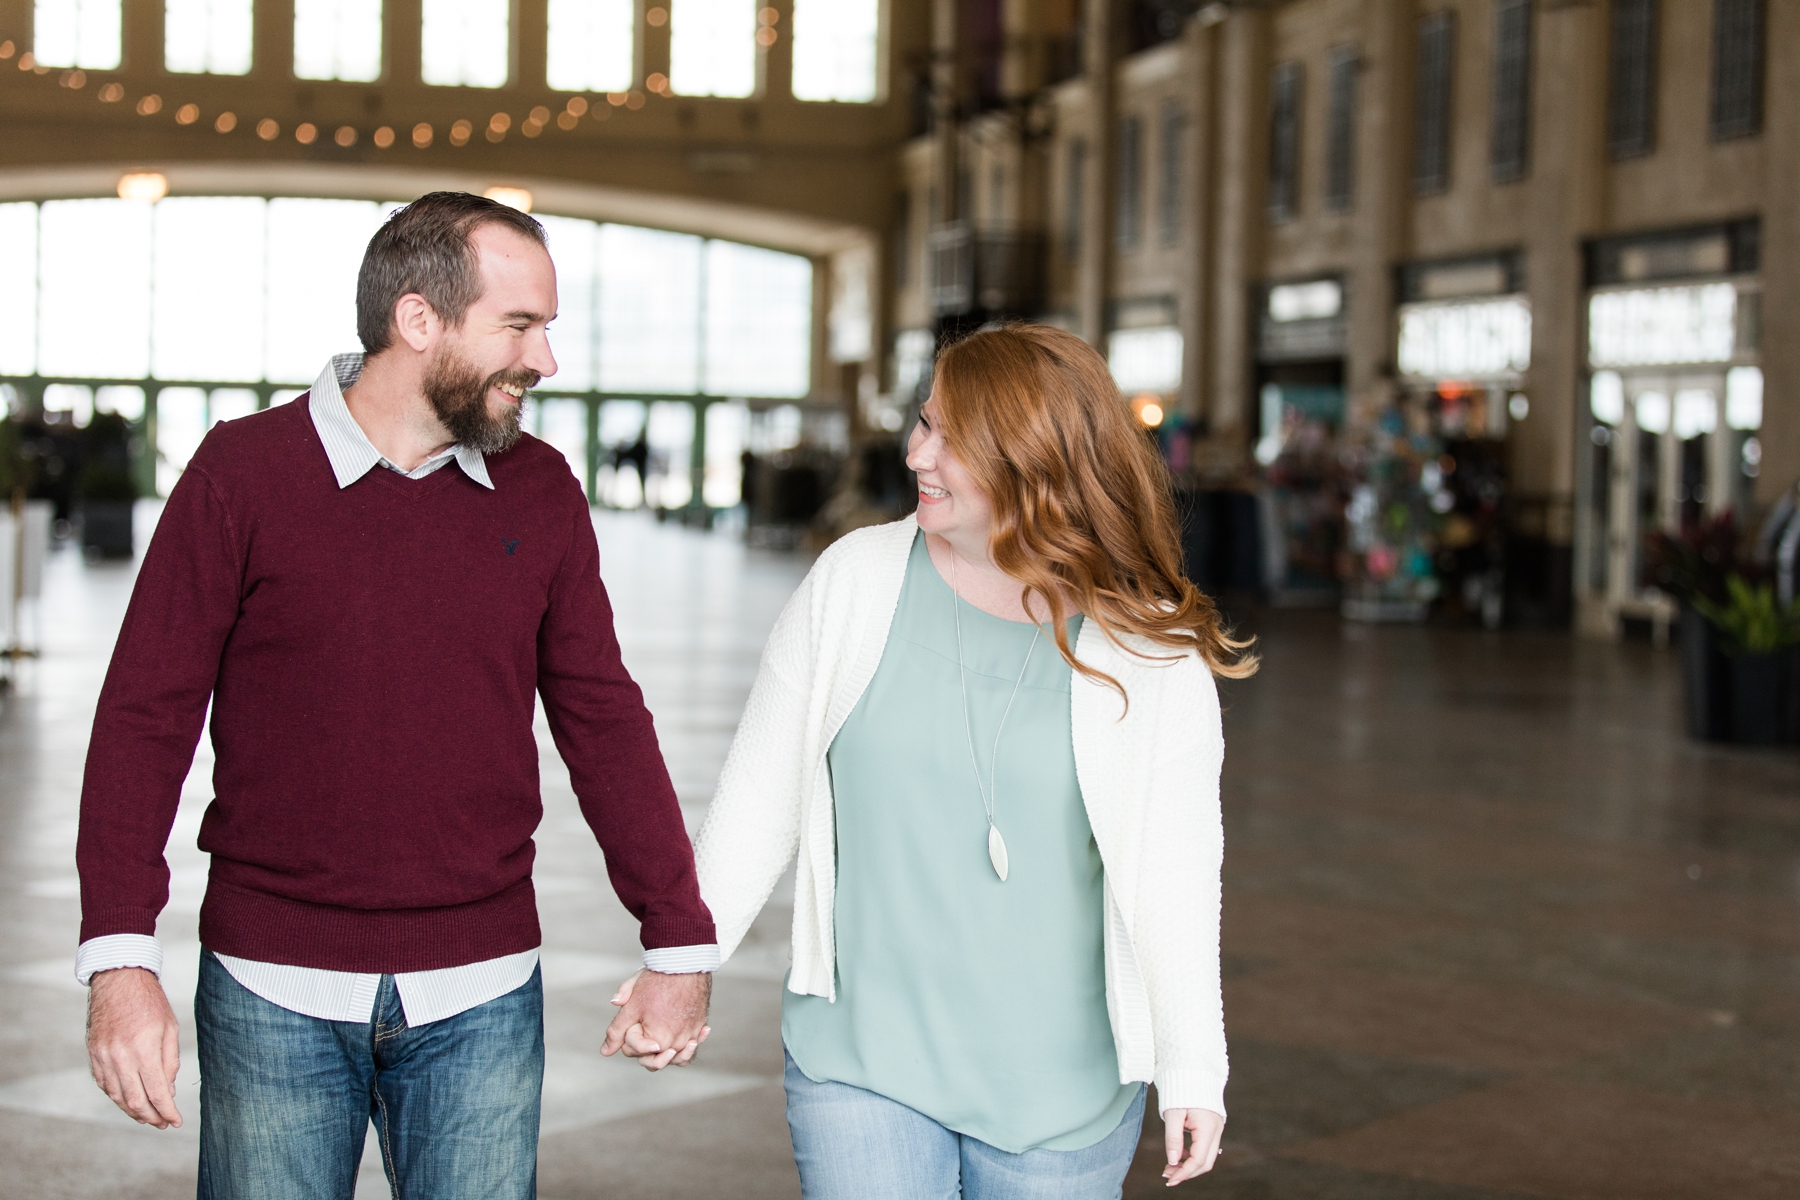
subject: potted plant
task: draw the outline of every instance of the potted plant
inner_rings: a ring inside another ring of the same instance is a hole
[[[96,413],[83,433],[84,466],[77,485],[84,551],[89,558],[130,558],[134,552],[133,509],[139,493],[130,468],[130,428],[126,419],[116,413]]]
[[[1735,572],[1726,581],[1728,598],[1725,604],[1698,597],[1694,606],[1718,632],[1729,667],[1730,740],[1745,744],[1766,745],[1800,741],[1800,671],[1795,670],[1800,644],[1800,599],[1782,609],[1770,584],[1754,584]]]
[[[1729,602],[1728,580],[1734,573],[1748,577],[1753,569],[1740,561],[1738,529],[1730,511],[1684,527],[1679,534],[1658,531],[1646,538],[1645,581],[1678,602],[1681,607],[1677,629],[1683,677],[1686,722],[1690,736],[1702,740],[1731,740],[1731,672],[1717,627],[1703,613],[1699,604],[1723,605]]]

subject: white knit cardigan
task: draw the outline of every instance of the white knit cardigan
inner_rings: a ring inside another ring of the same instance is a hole
[[[1120,650],[1091,621],[1084,623],[1075,648],[1078,659],[1118,680],[1129,694],[1128,712],[1114,689],[1076,672],[1072,679],[1071,721],[1078,782],[1104,868],[1104,953],[1108,1009],[1122,1082],[1155,1082],[1161,1108],[1204,1108],[1222,1114],[1227,1067],[1219,966],[1220,882],[1223,842],[1218,786],[1223,750],[1219,704],[1211,672],[1196,654],[1156,662]],[[769,638],[748,702],[696,845],[700,889],[716,921],[721,955],[730,958],[797,852],[790,991],[835,999],[835,828],[826,752],[876,673],[895,614],[917,526],[909,519],[848,534],[824,552],[785,607]],[[1170,652],[1129,637],[1126,643],[1150,655]]]

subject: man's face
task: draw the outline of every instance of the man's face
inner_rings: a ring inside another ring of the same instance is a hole
[[[422,387],[437,416],[457,442],[488,454],[502,452],[517,441],[525,393],[557,369],[547,338],[547,325],[557,312],[555,272],[547,251],[539,244],[502,225],[482,225],[470,236],[477,252],[483,288],[481,297],[470,307],[460,328],[446,328],[426,370]]]

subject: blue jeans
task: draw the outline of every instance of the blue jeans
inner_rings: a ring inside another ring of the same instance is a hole
[[[1030,1150],[1016,1155],[948,1129],[923,1114],[874,1092],[839,1083],[811,1081],[788,1056],[785,1071],[788,1118],[804,1200],[1038,1200],[1117,1200],[1139,1142],[1146,1104],[1143,1089],[1114,1131],[1094,1145],[1077,1151]]]
[[[534,1200],[544,1054],[541,974],[504,996],[458,1015],[414,1029],[407,1026],[392,976],[381,979],[370,1023],[338,1022],[298,1014],[262,999],[238,983],[210,952],[203,949],[196,1005],[201,1084],[200,1200],[351,1200],[371,1118],[377,1127],[385,1170],[395,1197],[405,1200]]]

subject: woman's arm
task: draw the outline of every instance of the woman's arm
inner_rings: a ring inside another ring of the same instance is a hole
[[[817,566],[786,604],[766,645],[746,707],[724,765],[714,797],[696,841],[695,852],[702,896],[714,916],[722,960],[732,955],[795,854],[799,842],[806,723],[814,684],[812,614]]]

